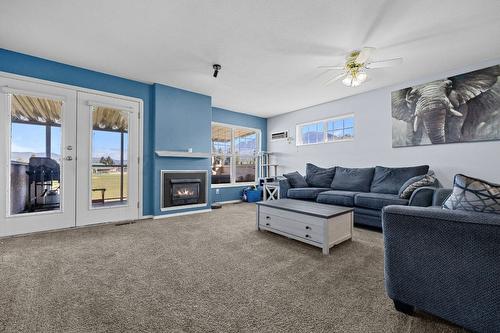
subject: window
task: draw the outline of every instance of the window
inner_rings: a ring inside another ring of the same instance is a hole
[[[296,128],[297,146],[304,145],[317,144],[330,142],[345,141],[352,140],[354,137],[354,115],[349,115],[340,117],[322,120],[310,123],[298,124]]]
[[[257,129],[244,128],[221,124],[212,123],[212,138],[211,142],[212,148],[212,184],[234,184],[255,183],[257,176],[257,166],[256,159],[260,144],[260,133]]]

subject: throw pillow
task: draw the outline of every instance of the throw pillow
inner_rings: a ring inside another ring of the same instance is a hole
[[[358,192],[369,192],[374,172],[374,168],[349,168],[337,167],[334,178],[331,184],[331,188],[335,190],[342,190]]]
[[[453,191],[444,203],[442,207],[445,209],[481,212],[500,214],[500,185],[487,182],[483,180],[459,174],[454,177]]]
[[[283,175],[288,181],[289,182],[291,187],[294,188],[301,188],[308,187],[308,185],[304,178],[299,172],[296,171],[291,173],[285,174]]]
[[[414,191],[419,188],[422,187],[435,185],[437,180],[434,175],[426,174],[427,175],[416,176],[411,178],[403,184],[399,192],[399,197],[405,199],[409,199]]]
[[[398,192],[404,183],[411,178],[416,176],[423,175],[427,174],[429,169],[429,165],[420,165],[422,166],[408,167],[400,167],[392,168],[380,166],[376,166],[370,191],[375,193],[398,194]]]
[[[332,181],[334,177],[335,171],[335,167],[329,168],[322,168],[310,163],[306,163],[306,179],[307,184],[311,187],[324,188],[329,188]]]

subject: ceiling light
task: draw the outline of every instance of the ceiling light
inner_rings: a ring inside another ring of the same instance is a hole
[[[359,72],[356,77],[359,82],[360,80],[360,83],[364,82],[367,78],[367,74],[364,72]]]
[[[353,79],[351,75],[350,74],[346,76],[342,81],[343,84],[347,86],[351,86],[352,82]]]
[[[362,83],[367,79],[367,75],[366,73],[362,71],[358,72],[354,71],[350,71],[342,81],[343,84],[350,87],[354,87],[358,86]]]

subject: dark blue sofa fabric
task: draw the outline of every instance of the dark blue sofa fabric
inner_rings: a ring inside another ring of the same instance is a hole
[[[442,206],[443,204],[452,192],[454,190],[447,188],[439,188],[435,190],[432,200],[432,206]]]
[[[409,201],[408,205],[413,206],[418,206],[425,207],[432,206],[433,204],[433,198],[437,189],[435,188],[437,187],[420,187],[422,188],[417,188],[412,194],[409,199]]]
[[[305,179],[309,187],[326,188],[330,188],[330,186],[334,177],[335,172],[336,168],[335,167],[329,168],[322,168],[310,163],[306,163],[306,177]]]
[[[352,207],[354,206],[354,196],[360,192],[345,191],[331,190],[330,191],[322,192],[317,196],[317,202],[322,203]]]
[[[397,194],[369,193],[362,193],[355,196],[354,202],[357,207],[367,208],[369,209],[380,210],[384,207],[390,205],[408,205],[409,200],[400,198]]]
[[[500,216],[493,214],[473,212],[444,210],[439,207],[415,207],[391,206],[383,209],[383,230],[385,253],[385,283],[388,296],[476,332],[500,332],[500,290],[499,286],[500,268]]]
[[[294,188],[301,188],[308,187],[308,183],[306,182],[304,178],[299,172],[296,171],[291,173],[286,174],[282,175],[289,181],[291,187]]]
[[[280,199],[287,198],[287,195],[288,191],[291,187],[291,186],[287,178],[283,177],[278,177],[278,179],[280,191],[279,190]]]
[[[288,198],[296,199],[309,200],[316,200],[317,197],[319,193],[323,192],[328,191],[331,189],[329,188],[320,188],[308,187],[306,188],[292,188],[288,190],[287,194]]]
[[[332,181],[330,187],[335,190],[340,190],[360,192],[369,192],[375,168],[349,168],[337,167]]]
[[[398,194],[403,184],[411,178],[416,176],[423,175],[427,173],[429,169],[429,165],[422,165],[420,166],[410,167],[392,168],[380,166],[376,166],[371,187],[367,192],[379,193]]]
[[[376,210],[364,208],[356,207],[354,207],[354,223],[372,227],[381,228],[381,210]]]

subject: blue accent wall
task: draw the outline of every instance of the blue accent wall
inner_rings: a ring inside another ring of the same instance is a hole
[[[154,110],[154,150],[166,150],[187,151],[190,147],[195,152],[209,153],[211,148],[211,122],[212,116],[211,97],[159,84],[154,84],[153,88]],[[207,180],[210,185],[210,175],[211,163],[209,158],[202,159],[184,158],[158,157],[155,153],[154,164],[153,188],[154,198],[154,215],[161,215],[209,208],[209,203],[206,207],[164,212],[160,211],[160,178],[161,170],[206,170],[209,176]],[[207,202],[210,203],[210,190]]]
[[[267,150],[267,119],[211,107],[211,97],[159,84],[148,84],[86,69],[60,63],[0,48],[0,71],[90,89],[143,99],[144,108],[143,167],[143,215],[160,215],[168,213],[160,211],[160,169],[183,170],[207,170],[210,177],[211,168],[210,159],[168,158],[156,156],[155,150],[186,150],[191,147],[195,152],[211,152],[211,121],[260,129],[261,135],[262,149]],[[236,200],[240,198],[243,187],[220,188],[220,194],[214,197],[215,189],[209,189],[208,202]],[[183,211],[176,209],[175,213]]]
[[[154,118],[152,117],[153,111],[152,96],[153,88],[151,85],[73,66],[15,52],[4,49],[0,49],[0,71],[36,78],[54,82],[123,95],[142,99],[144,103],[144,110],[143,167],[144,174],[143,181],[143,211],[144,215],[151,215],[153,211],[153,184],[151,174],[153,171],[153,151],[151,148],[153,144],[153,131],[151,130]]]
[[[215,107],[212,107],[212,121],[215,122],[233,125],[253,128],[261,130],[261,149],[266,152],[267,148],[267,119],[250,115],[227,110]],[[241,199],[243,189],[247,186],[236,186],[232,187],[211,188],[211,197],[213,202],[221,202]],[[215,193],[219,190],[218,194]]]

